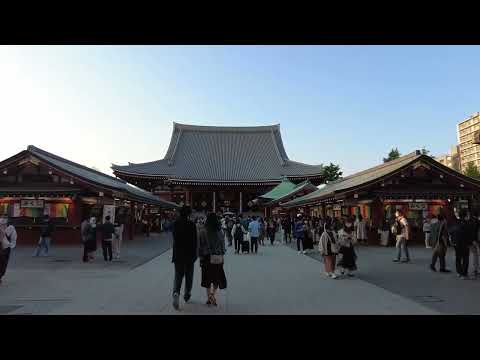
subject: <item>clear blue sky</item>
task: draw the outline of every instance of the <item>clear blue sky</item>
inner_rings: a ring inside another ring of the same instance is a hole
[[[43,46],[21,47],[0,46],[0,117],[3,129],[0,159],[10,156],[32,144],[89,166],[94,166],[108,173],[110,163],[145,162],[162,158],[168,146],[173,122],[196,124],[242,126],[280,123],[286,150],[292,160],[315,164],[332,162],[340,164],[346,174],[379,164],[392,146],[397,146],[402,154],[424,146],[435,155],[445,153],[456,141],[456,123],[480,110],[480,47],[476,46]]]

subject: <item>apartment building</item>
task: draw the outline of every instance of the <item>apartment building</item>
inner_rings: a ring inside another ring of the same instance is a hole
[[[465,120],[461,122],[457,125],[457,134],[460,153],[460,163],[462,171],[465,169],[469,162],[473,162],[476,166],[480,168],[480,145],[475,143],[474,136],[476,132],[480,131],[480,112],[477,112]]]
[[[452,146],[449,153],[445,155],[439,156],[435,158],[436,160],[444,165],[449,167],[455,170],[460,171],[461,167],[460,151],[460,147],[459,145],[455,145],[453,146]]]

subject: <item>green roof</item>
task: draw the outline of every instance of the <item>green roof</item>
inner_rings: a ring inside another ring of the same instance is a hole
[[[259,197],[263,199],[274,200],[278,199],[291,192],[297,187],[297,185],[286,178],[284,178],[280,184],[279,184],[274,188],[270,191],[265,194]]]

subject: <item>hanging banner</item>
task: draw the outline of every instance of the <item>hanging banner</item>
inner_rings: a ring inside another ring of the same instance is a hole
[[[104,205],[103,210],[103,223],[107,222],[106,221],[106,217],[109,216],[110,216],[110,222],[114,223],[115,221],[115,206],[113,205]]]
[[[21,203],[17,202],[15,204],[14,202],[13,209],[13,217],[20,217],[20,204]]]

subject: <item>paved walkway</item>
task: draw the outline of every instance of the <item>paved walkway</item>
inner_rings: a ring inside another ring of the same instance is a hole
[[[191,304],[181,304],[181,312],[174,311],[171,304],[171,292],[173,277],[173,267],[171,263],[171,250],[143,265],[112,279],[97,279],[84,289],[82,295],[65,304],[61,304],[49,313],[54,314],[435,314],[436,312],[413,301],[394,294],[379,287],[359,279],[331,280],[322,275],[322,266],[318,261],[306,256],[300,256],[287,246],[261,247],[259,255],[233,255],[230,248],[226,258],[225,268],[228,282],[228,289],[218,292],[218,308],[210,308],[205,305],[205,290],[199,286],[199,266],[197,262]]]

